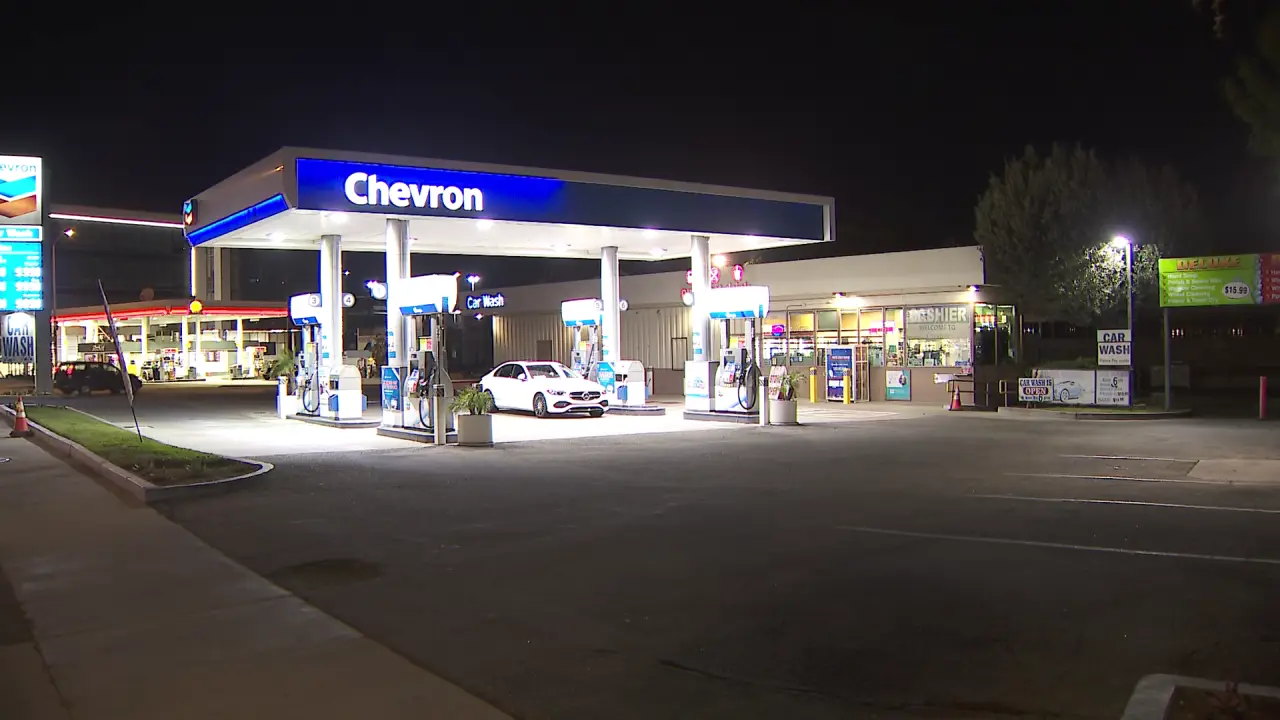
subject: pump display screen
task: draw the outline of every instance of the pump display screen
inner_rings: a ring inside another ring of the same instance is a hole
[[[0,312],[22,310],[42,310],[44,306],[43,289],[42,246],[40,242],[0,242]]]

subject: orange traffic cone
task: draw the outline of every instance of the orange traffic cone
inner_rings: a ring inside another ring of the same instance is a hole
[[[20,438],[31,437],[33,433],[29,426],[22,397],[20,395],[15,406],[15,420],[13,429],[9,436],[12,438]]]
[[[958,411],[962,409],[959,390],[957,386],[954,390],[952,398],[949,406],[947,409],[950,411]]]

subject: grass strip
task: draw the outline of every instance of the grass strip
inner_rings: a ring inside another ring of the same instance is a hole
[[[229,458],[161,443],[145,437],[140,442],[136,432],[112,425],[71,409],[55,407],[27,406],[27,415],[31,421],[82,446],[111,463],[157,485],[168,486],[210,481],[248,473],[258,467]]]

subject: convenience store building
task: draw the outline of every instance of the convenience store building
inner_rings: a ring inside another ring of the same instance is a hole
[[[807,372],[808,367],[824,368],[828,348],[841,345],[865,348],[866,369],[862,399],[943,402],[948,389],[937,377],[995,378],[994,366],[1014,364],[1018,356],[1019,320],[1015,307],[1000,303],[998,288],[984,286],[985,272],[979,247],[964,247],[745,265],[724,261],[712,275],[713,286],[764,285],[770,287],[771,307],[763,325],[766,354],[770,361]],[[621,357],[638,360],[651,370],[654,395],[681,395],[685,360],[690,359],[690,310],[684,302],[691,283],[686,271],[621,276],[619,295],[628,305],[621,315]],[[524,359],[568,360],[573,339],[559,312],[563,300],[597,296],[598,282],[582,281],[503,288],[466,296],[464,306],[476,321],[492,323],[494,363]],[[716,347],[736,341],[743,331],[740,321],[731,326],[728,339],[716,328],[711,336]]]

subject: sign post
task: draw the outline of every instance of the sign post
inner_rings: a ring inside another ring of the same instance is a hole
[[[1171,350],[1169,309],[1175,307],[1194,307],[1267,304],[1280,303],[1280,254],[1263,254],[1227,255],[1186,258],[1163,258],[1159,260],[1159,295],[1163,316],[1164,383],[1165,409],[1171,409]]]
[[[104,288],[101,280],[99,278],[98,285],[103,304],[104,313],[116,357],[119,364],[118,368],[123,382],[123,388],[127,398],[140,445],[143,441],[138,422],[134,405],[133,383],[118,334],[118,329],[114,320]]]

